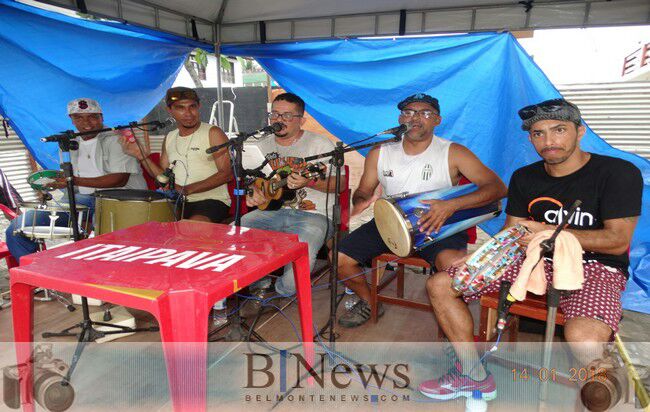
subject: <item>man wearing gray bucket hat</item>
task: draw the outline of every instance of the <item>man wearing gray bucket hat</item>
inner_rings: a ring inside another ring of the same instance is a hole
[[[512,176],[509,185],[504,229],[519,224],[527,227],[532,233],[522,239],[526,245],[537,232],[553,230],[567,218],[568,211],[577,199],[582,202],[570,219],[565,230],[575,237],[581,246],[582,256],[573,256],[582,262],[583,276],[577,289],[565,292],[558,303],[565,320],[564,335],[580,367],[587,367],[602,351],[602,343],[608,342],[612,334],[617,332],[622,313],[621,296],[628,278],[629,249],[638,218],[641,213],[643,182],[640,171],[631,163],[621,159],[582,151],[580,142],[586,131],[579,108],[568,100],[558,98],[527,106],[518,111],[523,130],[528,132],[528,138],[542,160],[516,170]],[[473,295],[459,297],[452,289],[452,280],[459,272],[459,267],[452,267],[433,276],[427,282],[428,294],[439,324],[455,350],[458,360],[445,375],[420,383],[419,391],[432,399],[447,400],[462,396],[471,396],[472,391],[479,390],[486,401],[496,397],[496,386],[493,377],[480,362],[478,353],[472,345],[474,325],[466,303],[479,299],[484,294],[498,291],[502,281],[514,282],[525,259],[523,255],[509,265],[502,276]],[[554,270],[560,269],[551,258],[545,258],[542,266],[546,282],[551,282]]]

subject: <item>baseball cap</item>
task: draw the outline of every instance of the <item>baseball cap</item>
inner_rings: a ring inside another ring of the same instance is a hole
[[[68,115],[76,114],[93,113],[102,113],[102,109],[97,101],[89,98],[79,98],[69,102],[67,105],[67,109]]]
[[[178,86],[180,87],[174,87],[167,90],[165,99],[167,106],[170,106],[173,102],[181,100],[193,100],[197,102],[200,102],[198,95],[194,89]]]
[[[411,103],[417,102],[421,102],[426,103],[430,105],[440,114],[440,108],[439,103],[437,99],[427,94],[422,93],[418,93],[408,97],[400,102],[397,107],[401,110]]]

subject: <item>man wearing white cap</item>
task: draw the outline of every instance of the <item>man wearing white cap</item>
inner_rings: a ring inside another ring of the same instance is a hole
[[[124,153],[120,141],[121,137],[112,131],[97,133],[91,133],[78,138],[79,144],[79,149],[70,152],[74,174],[75,196],[77,204],[83,205],[94,211],[94,199],[92,195],[96,189],[120,188],[131,189],[146,189],[146,184],[138,160]],[[87,132],[104,128],[102,111],[98,102],[88,98],[78,98],[68,103],[67,111],[74,125],[78,132]],[[6,231],[6,243],[12,255],[18,260],[25,255],[36,252],[38,247],[35,242],[20,235],[13,233],[19,223],[19,219],[14,219]],[[49,221],[46,214],[38,213],[35,225],[47,225]],[[67,186],[65,178],[60,178],[53,186],[63,189]],[[57,224],[67,225],[67,221],[58,220]],[[24,216],[29,222],[33,218]],[[62,201],[67,201],[67,193]]]
[[[96,189],[116,188],[133,189],[146,189],[146,183],[142,174],[142,170],[137,159],[124,153],[120,141],[120,136],[112,131],[85,135],[79,139],[79,149],[71,152],[71,159],[74,171],[74,184],[78,189],[78,193],[88,195],[94,193]],[[68,113],[76,129],[81,132],[104,129],[102,109],[96,100],[85,98],[78,98],[68,103]],[[59,183],[60,188],[65,188],[65,180],[63,177]]]

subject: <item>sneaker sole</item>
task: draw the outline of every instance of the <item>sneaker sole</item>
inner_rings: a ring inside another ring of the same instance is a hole
[[[467,398],[472,398],[472,391],[460,391],[447,394],[446,395],[442,394],[434,394],[428,393],[422,390],[419,390],[421,394],[431,399],[442,400],[442,401],[455,399],[459,397],[463,396]],[[489,392],[482,392],[482,399],[488,401],[496,399],[497,393],[496,389],[495,391]]]
[[[357,327],[362,326],[368,323],[372,318],[370,316],[365,322],[358,324],[354,324],[354,325],[346,323],[347,322],[342,323],[339,318],[339,320],[336,322],[341,326],[347,328],[353,328]],[[382,311],[378,313],[378,319],[382,317],[384,315],[385,311],[383,309]]]

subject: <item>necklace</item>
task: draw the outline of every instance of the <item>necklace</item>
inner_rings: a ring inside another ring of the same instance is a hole
[[[180,136],[180,130],[178,135],[175,140],[175,149],[179,156],[185,157],[187,163],[190,148],[196,132],[201,128],[199,126],[193,133],[188,136]],[[183,156],[178,146],[178,143],[181,138],[188,143],[186,148]]]

